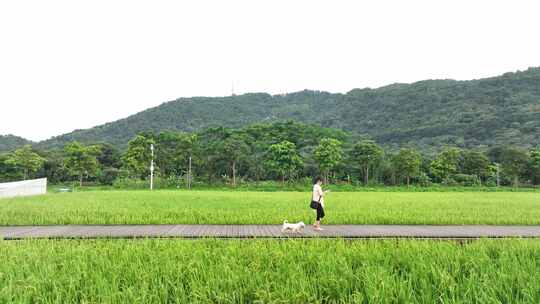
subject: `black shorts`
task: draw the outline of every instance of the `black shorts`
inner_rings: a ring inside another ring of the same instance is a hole
[[[317,210],[316,208],[317,216],[316,220],[318,221],[323,218],[324,218],[325,214],[323,206],[320,204],[319,203]]]

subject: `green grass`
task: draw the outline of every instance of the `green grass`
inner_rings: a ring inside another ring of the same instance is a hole
[[[483,240],[466,243],[404,240],[400,241],[290,240],[185,240],[165,239],[103,240],[46,240],[0,241],[0,303],[303,303],[540,303],[540,241],[523,239]],[[143,224],[192,223],[241,224],[256,223],[279,224],[283,219],[312,221],[314,212],[307,207],[311,194],[303,192],[167,191],[89,191],[0,200],[0,225],[49,224]],[[540,192],[337,192],[327,195],[327,224],[540,224]]]
[[[329,189],[340,192],[540,192],[540,186],[523,185],[519,187],[503,186],[498,187],[478,186],[453,186],[434,184],[430,186],[410,185],[388,186],[380,184],[371,184],[367,186],[356,184],[341,183],[324,185],[325,189]],[[192,190],[229,191],[250,191],[281,192],[285,191],[302,192],[311,191],[313,186],[310,181],[306,182],[288,182],[284,183],[273,181],[262,181],[258,182],[239,182],[235,188],[230,183],[215,183],[211,184],[201,183],[195,183]],[[78,191],[113,190],[146,190],[150,188],[149,181],[143,180],[133,180],[122,180],[114,185],[98,185],[90,183],[86,183],[83,187],[79,187],[78,182],[59,184],[53,184],[49,185],[49,192],[58,192],[62,188],[74,189]],[[166,190],[187,189],[184,184],[169,184],[165,183],[154,183],[154,189]]]
[[[0,225],[61,224],[259,224],[279,224],[282,220],[312,222],[315,213],[308,207],[310,193],[301,192],[189,191],[166,190],[150,192],[142,191],[92,191],[75,193],[49,194],[41,196],[0,200]],[[534,192],[426,192],[335,192],[327,195],[325,224],[513,224],[536,225],[540,224],[540,192]]]
[[[283,241],[267,240],[239,241],[202,240],[198,241],[149,239],[142,240],[57,240],[0,241],[0,303],[257,303],[516,303],[540,303],[540,242],[535,240],[483,240],[463,245],[451,242],[407,241],[287,240]]]

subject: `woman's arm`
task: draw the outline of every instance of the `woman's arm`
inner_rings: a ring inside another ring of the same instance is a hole
[[[322,190],[322,187],[318,186],[317,189],[318,194],[320,197],[324,197],[324,193],[325,194]]]

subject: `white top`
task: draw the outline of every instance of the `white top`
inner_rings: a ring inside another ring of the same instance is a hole
[[[324,208],[324,193],[320,185],[319,184],[315,184],[313,187],[312,198],[313,201],[319,201],[319,197],[320,198],[320,202],[323,208]]]

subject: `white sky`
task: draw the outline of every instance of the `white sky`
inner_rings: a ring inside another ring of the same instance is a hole
[[[312,0],[180,1],[77,1],[7,0],[0,2],[0,134],[13,134],[34,140],[41,140],[77,129],[87,128],[124,117],[179,97],[230,95],[233,81],[236,93],[255,92],[282,93],[310,89],[344,93],[356,87],[376,87],[396,82],[411,82],[433,78],[471,79],[492,76],[540,65],[540,1],[436,1],[316,1]]]

